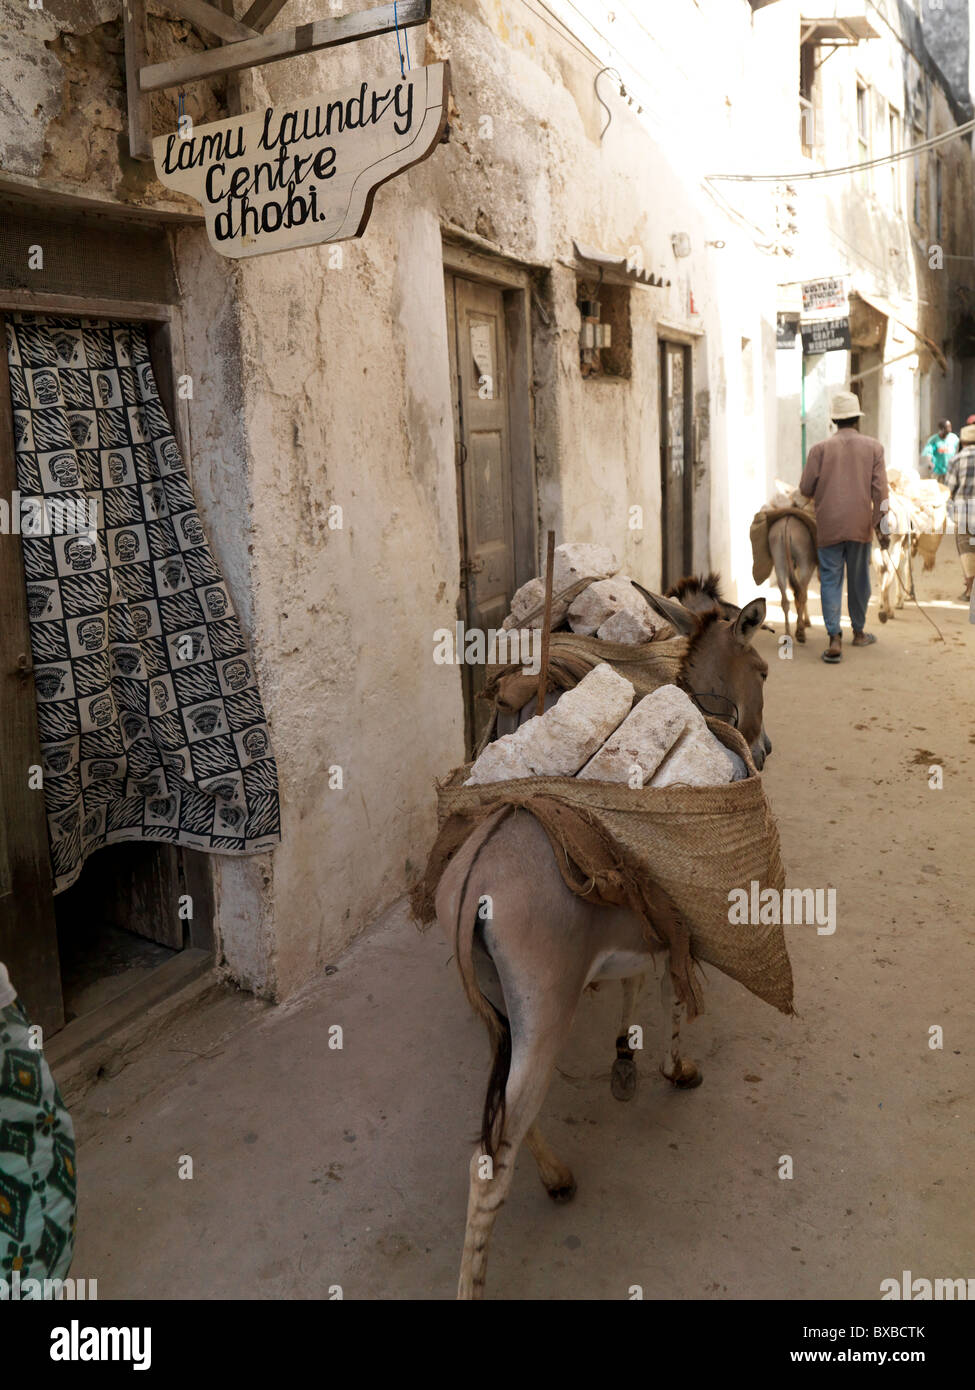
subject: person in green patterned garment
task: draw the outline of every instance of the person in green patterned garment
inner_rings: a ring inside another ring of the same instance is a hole
[[[33,1028],[4,967],[0,961],[0,1300],[54,1296],[54,1289],[42,1283],[66,1278],[74,1252],[76,1203],[75,1141],[72,1122],[39,1044],[39,1030]]]

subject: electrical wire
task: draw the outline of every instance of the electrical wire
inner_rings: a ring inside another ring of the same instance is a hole
[[[720,181],[762,183],[793,183],[833,177],[888,165],[900,160],[910,158],[975,130],[975,120],[970,120],[952,130],[901,150],[873,159],[844,166],[785,174],[717,174],[705,176],[708,181]]]

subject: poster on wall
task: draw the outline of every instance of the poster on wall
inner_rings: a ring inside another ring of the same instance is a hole
[[[153,140],[154,165],[160,182],[195,199],[203,206],[208,237],[215,250],[228,257],[240,258],[361,236],[368,222],[376,188],[430,155],[440,140],[446,120],[449,85],[449,65],[440,62],[379,83],[366,81],[341,93],[306,100],[296,106],[279,106],[161,136]]]
[[[845,276],[835,276],[802,283],[802,311],[800,321],[803,355],[814,355],[837,350],[849,350],[851,345],[848,290]]]
[[[777,316],[776,329],[776,349],[789,350],[794,348],[799,328],[799,318],[798,314],[779,312]]]

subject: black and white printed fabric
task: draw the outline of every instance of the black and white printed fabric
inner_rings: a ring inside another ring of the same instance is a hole
[[[157,392],[144,328],[137,324],[15,314],[6,323],[27,594],[55,893],[73,884],[87,856],[104,845],[136,840],[165,842],[219,853],[250,854],[271,849],[280,839],[277,777],[266,720],[250,659],[231,600],[204,534],[174,435]],[[63,534],[67,502],[94,504],[94,529]]]

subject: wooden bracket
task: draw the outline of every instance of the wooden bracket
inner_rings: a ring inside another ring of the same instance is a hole
[[[150,93],[217,76],[232,75],[246,69],[423,24],[429,21],[433,0],[402,0],[350,14],[315,21],[269,35],[263,32],[284,7],[288,0],[253,0],[240,21],[232,15],[232,0],[166,0],[167,7],[223,40],[222,45],[166,62],[149,64],[145,0],[122,0],[128,108],[130,153],[133,159],[152,160]]]
[[[193,23],[227,41],[233,41],[257,37],[260,32],[245,21],[237,21],[230,9],[217,8],[203,0],[165,0],[166,7]]]

